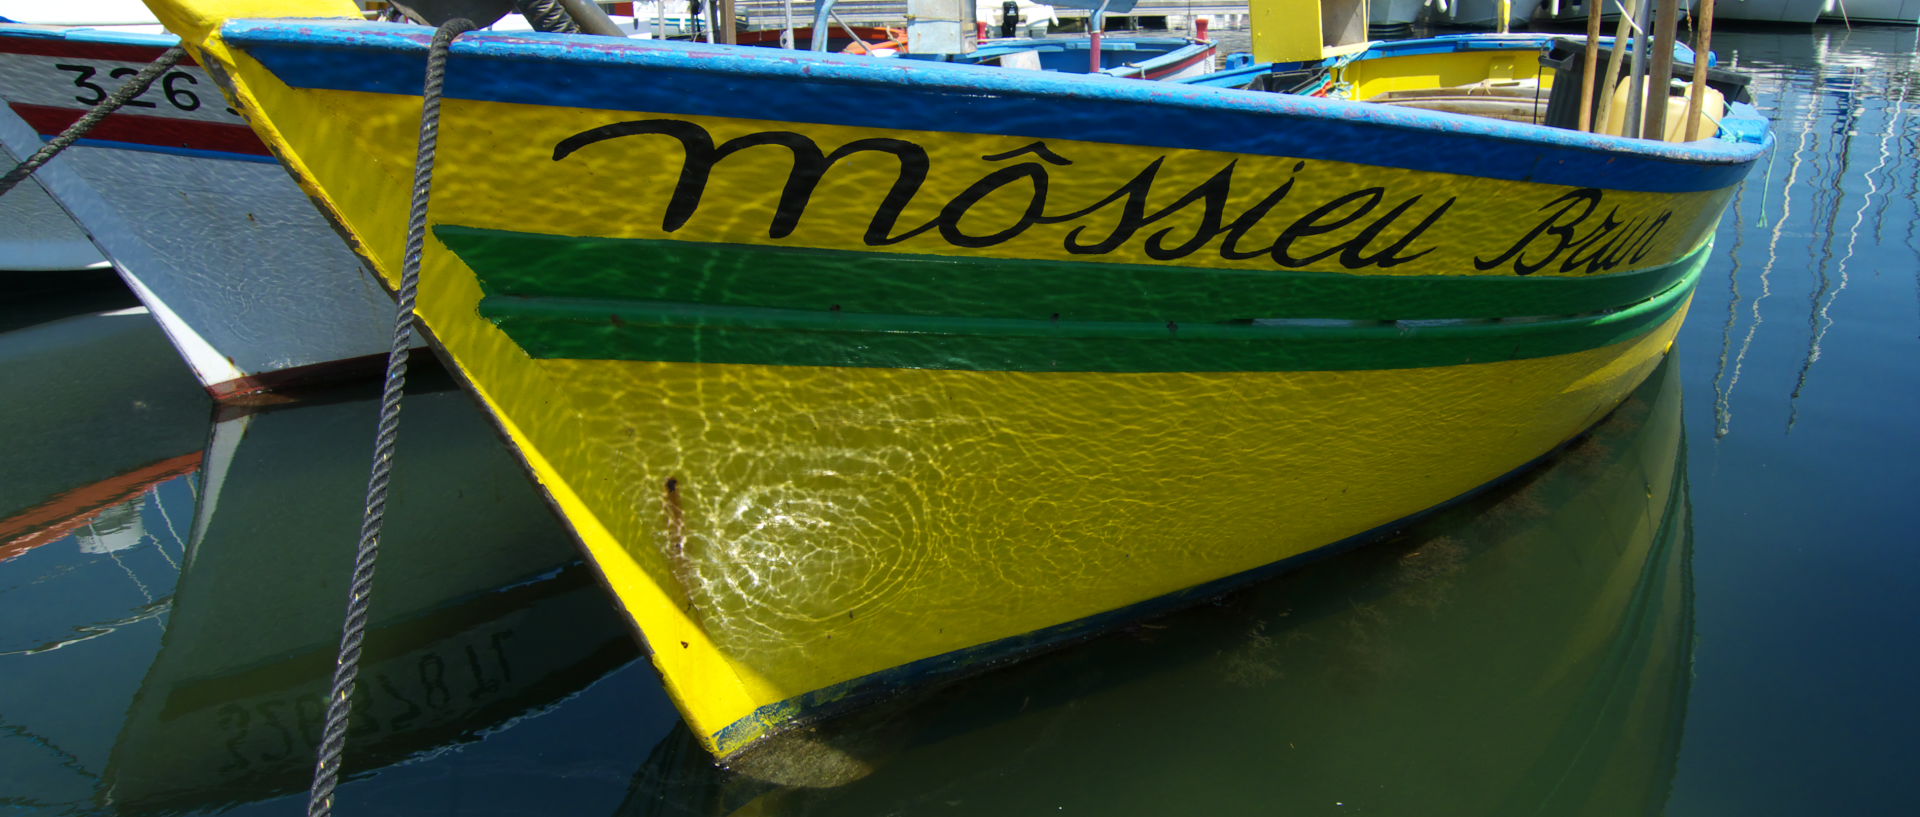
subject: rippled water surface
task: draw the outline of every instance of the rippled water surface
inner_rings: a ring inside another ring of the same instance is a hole
[[[1911,518],[1920,453],[1912,418],[1920,392],[1920,70],[1914,29],[1823,28],[1715,36],[1723,61],[1747,72],[1779,143],[1736,196],[1674,355],[1617,413],[1546,466],[1394,537],[1205,606],[844,719],[767,748],[732,772],[715,769],[684,728],[603,591],[470,401],[442,376],[416,377],[405,408],[395,495],[339,814],[1167,814],[1768,815],[1920,813],[1909,772],[1918,759],[1920,560]],[[0,416],[9,454],[0,460],[0,811],[21,814],[300,814],[337,634],[374,420],[370,385],[298,405],[214,411],[146,314],[112,287],[9,296],[0,308]]]

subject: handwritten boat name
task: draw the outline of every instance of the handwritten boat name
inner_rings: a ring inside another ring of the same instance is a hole
[[[822,179],[840,162],[866,153],[892,157],[898,168],[861,235],[865,246],[886,247],[931,233],[957,248],[986,248],[1012,240],[1038,225],[1075,225],[1062,237],[1062,250],[1075,255],[1104,255],[1137,242],[1141,253],[1157,261],[1181,260],[1211,247],[1224,259],[1242,261],[1264,256],[1283,269],[1332,264],[1348,270],[1392,268],[1438,250],[1445,230],[1436,230],[1459,197],[1429,200],[1425,194],[1399,195],[1382,186],[1360,186],[1321,198],[1296,217],[1272,217],[1277,206],[1300,196],[1294,183],[1308,163],[1296,161],[1286,178],[1244,209],[1229,213],[1239,165],[1234,159],[1163,207],[1148,204],[1165,198],[1161,176],[1169,157],[1159,156],[1109,193],[1084,206],[1063,207],[1049,198],[1056,174],[1075,164],[1040,140],[1010,151],[982,156],[979,177],[943,203],[928,221],[903,228],[899,222],[932,173],[932,160],[924,146],[905,139],[882,137],[855,139],[827,152],[809,136],[790,131],[760,131],[717,143],[703,126],[683,120],[659,118],[613,123],[573,134],[554,145],[553,161],[560,161],[593,144],[631,137],[666,136],[678,141],[684,157],[661,223],[665,232],[679,231],[700,210],[716,166],[733,155],[756,147],[785,147],[793,160],[767,228],[770,239],[787,238],[797,229]],[[1508,265],[1517,275],[1530,275],[1557,263],[1561,272],[1601,272],[1643,259],[1671,214],[1621,219],[1617,205],[1598,218],[1604,193],[1590,188],[1572,191],[1540,208],[1540,218],[1502,251],[1472,260],[1482,272]],[[982,228],[976,207],[986,199],[1015,196],[1012,217]],[[1260,244],[1255,235],[1275,235],[1270,243]]]

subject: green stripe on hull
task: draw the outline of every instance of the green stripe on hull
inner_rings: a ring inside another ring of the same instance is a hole
[[[1004,371],[1293,371],[1413,368],[1541,357],[1589,349],[1637,337],[1682,309],[1710,249],[1705,245],[1670,267],[1587,278],[1523,278],[1508,276],[1358,276],[973,259],[545,236],[440,226],[435,233],[475,270],[486,293],[479,310],[533,357]],[[1030,296],[1041,306],[1015,314],[1014,304]]]
[[[1171,266],[920,255],[631,239],[582,238],[439,226],[434,233],[475,270],[489,295],[652,301],[769,308],[915,316],[970,317],[1086,321],[1213,323],[1252,319],[1319,318],[1378,320],[1494,318],[1582,314],[1640,302],[1677,284],[1695,258],[1656,268],[1581,277],[1517,276],[1509,274],[1426,276],[1365,275],[1280,269],[1253,271]]]

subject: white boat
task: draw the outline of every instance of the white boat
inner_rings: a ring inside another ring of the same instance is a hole
[[[1587,0],[1539,0],[1534,16],[1540,20],[1553,22],[1563,25],[1571,23],[1583,23],[1587,18]],[[1602,18],[1611,24],[1618,20],[1620,8],[1625,4],[1625,0],[1600,0],[1602,4]],[[1688,10],[1689,14],[1697,7],[1697,0],[1681,0],[1680,6]],[[1722,16],[1716,9],[1716,20]],[[1729,3],[1738,1],[1728,0]]]
[[[185,61],[33,177],[90,235],[153,314],[209,393],[222,400],[376,372],[391,341],[392,300],[238,116],[229,110],[209,76]],[[28,155],[175,42],[172,36],[89,28],[0,25],[0,148],[16,157]],[[12,201],[24,187],[0,199]]]
[[[85,233],[36,182],[29,178],[0,198],[0,269],[23,271],[62,271],[105,267],[107,263]],[[0,156],[10,163],[17,160],[9,156]]]
[[[1368,5],[1368,21],[1370,32],[1381,33],[1405,30],[1415,22],[1434,18],[1443,19],[1451,14],[1454,0],[1379,0]]]
[[[1818,19],[1831,0],[1723,0],[1716,4],[1714,14],[1716,20],[1811,25]]]
[[[1029,38],[1046,37],[1051,28],[1060,22],[1053,6],[1028,0],[1013,0],[1017,8],[1017,16],[1014,30],[1010,35],[1003,30],[1005,0],[976,0],[976,20],[987,24],[987,34],[992,37],[1020,37]]]
[[[1500,16],[1500,0],[1453,0],[1452,19],[1446,25],[1465,28],[1488,29],[1498,28]],[[1511,0],[1506,16],[1510,30],[1520,30],[1527,26],[1541,4],[1541,0]]]
[[[1920,0],[1831,0],[1819,16],[1821,21],[1893,25],[1920,25]]]

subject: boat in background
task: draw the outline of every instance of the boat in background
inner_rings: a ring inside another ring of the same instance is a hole
[[[1536,6],[1534,21],[1558,28],[1584,26],[1587,19],[1587,0],[1539,0]],[[1628,0],[1596,0],[1601,3],[1603,21],[1617,22],[1620,15],[1619,10]],[[1679,6],[1690,16],[1697,7],[1698,0],[1679,0]],[[1716,19],[1720,16],[1716,9]]]
[[[64,0],[54,3],[43,0],[0,0],[0,22],[7,22],[55,26],[108,28],[129,33],[163,33],[164,29],[141,0]]]
[[[1453,13],[1454,6],[1460,0],[1375,0],[1368,4],[1368,35],[1377,38],[1393,38],[1410,36],[1414,24],[1443,24]]]
[[[996,38],[1043,38],[1048,36],[1051,29],[1058,26],[1060,22],[1054,6],[1029,0],[977,0],[975,7],[975,20],[986,24],[987,35]],[[1014,7],[1012,20],[1008,21],[1007,8],[1010,4]]]
[[[1587,430],[1639,386],[1671,347],[1730,195],[1770,143],[1764,116],[1715,94],[1665,142],[1424,109],[1420,94],[1538,75],[1542,38],[1453,38],[1459,47],[1374,54],[1362,8],[1259,2],[1253,47],[1262,62],[1319,65],[1327,90],[1390,104],[831,54],[560,35],[463,34],[451,50],[417,313],[583,542],[704,749],[724,759],[805,722],[1188,604],[1364,541],[1506,478]],[[220,75],[240,107],[385,276],[399,276],[422,100],[406,76],[424,72],[429,30],[359,21],[348,3],[153,0],[155,8]],[[1579,107],[1579,82],[1541,83],[1535,113]]]
[[[205,71],[188,61],[168,72],[159,82],[35,174],[35,179],[87,230],[161,325],[209,394],[220,400],[249,399],[268,392],[367,376],[380,370],[392,336],[392,299],[237,114],[228,108]],[[13,157],[29,155],[178,40],[170,36],[102,29],[0,24],[0,146]]]
[[[1201,76],[1214,71],[1217,47],[1214,42],[1182,37],[1107,36],[1099,44],[1100,74],[1121,78],[1175,81]],[[924,57],[906,51],[900,57],[974,65],[995,65],[1007,68],[1089,74],[1095,46],[1090,37],[1057,37],[982,41],[978,49],[965,55],[935,55]]]
[[[1519,30],[1526,28],[1540,5],[1542,0],[1506,0],[1506,26],[1502,26],[1501,14],[1502,0],[1453,0],[1453,11],[1449,19],[1438,23],[1444,26],[1476,29]]]
[[[1856,23],[1886,25],[1920,26],[1920,0],[1832,0],[1823,9],[1819,18],[1822,22]]]
[[[1715,21],[1737,21],[1812,26],[1825,11],[1835,4],[1838,0],[1718,0],[1714,8]]]

